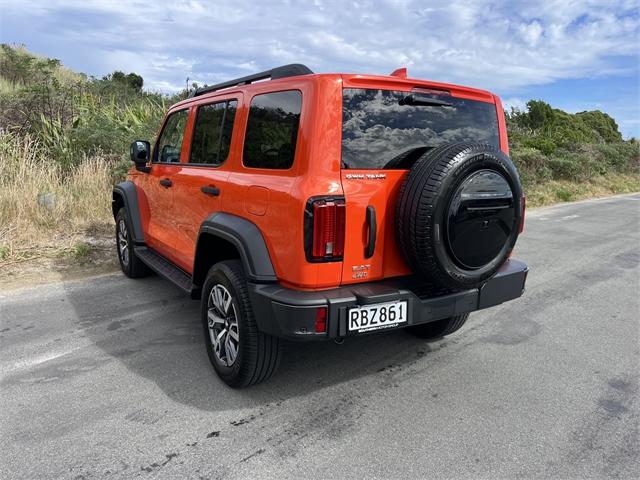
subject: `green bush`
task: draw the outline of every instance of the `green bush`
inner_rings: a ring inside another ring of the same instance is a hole
[[[552,156],[548,158],[548,166],[554,179],[562,179],[579,181],[585,177],[585,165],[580,160],[580,159],[574,156]]]
[[[562,187],[560,187],[556,189],[555,194],[557,199],[564,202],[568,202],[572,200],[573,200],[574,196],[572,192]]]
[[[552,154],[557,148],[557,146],[553,140],[543,136],[537,135],[527,138],[523,139],[523,144],[528,147],[534,148],[547,155]]]

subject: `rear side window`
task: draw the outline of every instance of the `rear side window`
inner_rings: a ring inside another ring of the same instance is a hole
[[[405,101],[409,92],[371,89],[343,89],[343,116],[342,167],[354,169],[397,169],[410,168],[413,162],[427,151],[444,143],[467,141],[488,143],[499,148],[499,133],[496,109],[494,104],[437,94],[417,94],[412,97],[419,100],[415,102]],[[434,105],[429,105],[429,100],[433,100]]]
[[[217,166],[223,164],[229,153],[237,103],[236,99],[217,103],[199,106],[197,112],[192,141],[189,163],[206,164]]]
[[[287,169],[291,167],[294,159],[299,126],[302,98],[301,92],[297,90],[257,95],[251,100],[243,154],[243,162],[246,167],[277,169]]]
[[[188,110],[180,110],[169,115],[158,141],[158,146],[155,153],[155,160],[164,163],[173,163],[180,162],[180,158],[181,150],[187,118]]]

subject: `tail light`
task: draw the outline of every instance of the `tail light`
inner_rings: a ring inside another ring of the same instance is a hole
[[[305,249],[308,261],[332,261],[341,260],[344,252],[345,228],[345,204],[344,199],[334,198],[323,198],[321,199],[311,199],[308,203],[305,215]]]
[[[521,198],[521,219],[519,229],[519,234],[523,233],[525,221],[526,197],[523,195]]]

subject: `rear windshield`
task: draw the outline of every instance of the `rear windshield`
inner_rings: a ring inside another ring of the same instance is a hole
[[[467,141],[489,143],[499,148],[499,137],[495,104],[464,99],[443,95],[418,93],[412,97],[419,100],[409,105],[405,100],[409,92],[371,89],[348,89],[343,90],[343,114],[342,167],[354,169],[377,169],[410,168],[413,162],[428,150],[444,143]],[[434,105],[423,105],[431,99],[442,104]]]

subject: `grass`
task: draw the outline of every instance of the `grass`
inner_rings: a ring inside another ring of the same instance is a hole
[[[92,251],[86,243],[87,232],[91,230],[105,231],[112,222],[110,206],[112,182],[110,171],[111,163],[101,156],[87,157],[72,171],[65,173],[57,163],[47,158],[36,142],[28,137],[12,137],[4,134],[0,140],[0,236],[0,265],[26,259],[58,255],[62,252],[71,252],[75,259],[86,259]]]
[[[542,183],[525,186],[524,190],[527,197],[527,207],[539,207],[560,202],[566,202],[625,193],[640,192],[640,175],[635,174],[610,173],[606,175],[596,175],[586,181],[558,180],[550,180]]]

